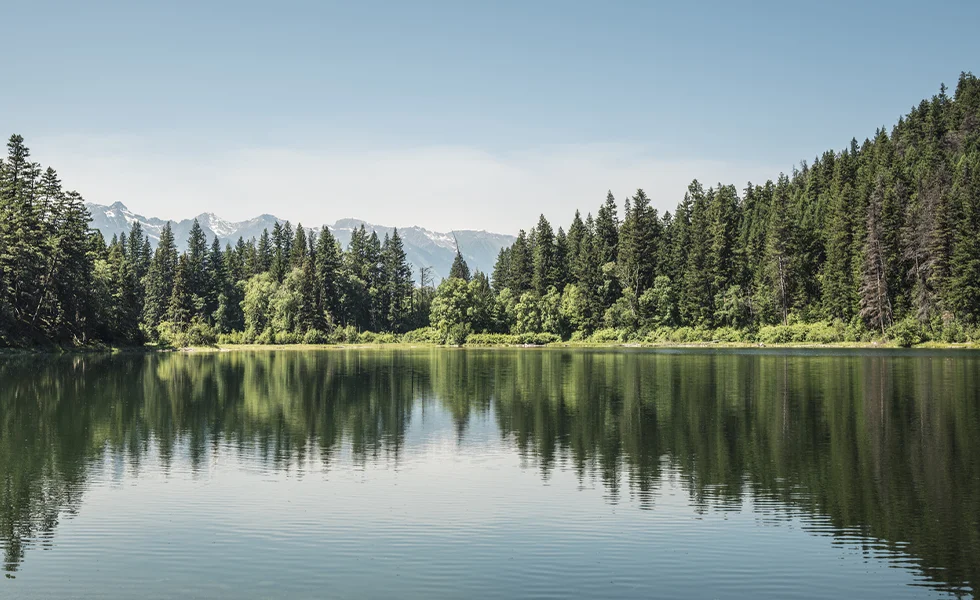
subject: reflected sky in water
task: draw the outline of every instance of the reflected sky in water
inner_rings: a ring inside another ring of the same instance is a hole
[[[379,349],[5,359],[0,368],[0,534],[6,578],[0,580],[3,597],[489,597],[652,597],[786,598],[975,596],[980,566],[980,354],[950,352],[517,350]]]

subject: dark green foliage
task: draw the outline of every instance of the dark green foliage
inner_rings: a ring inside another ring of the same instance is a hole
[[[143,314],[143,322],[147,330],[154,331],[159,324],[165,317],[172,293],[174,279],[177,267],[178,255],[169,221],[162,229],[159,243],[149,267],[145,282],[145,302]]]
[[[403,243],[396,228],[390,238],[386,238],[381,252],[382,272],[382,302],[383,316],[386,331],[401,332],[407,331],[410,325],[410,319],[412,307],[413,291],[412,273],[408,263]]]
[[[458,249],[449,273],[449,278],[458,278],[468,282],[470,279],[470,270],[465,260]]]
[[[740,198],[734,186],[721,184],[707,190],[694,180],[674,213],[659,218],[642,189],[625,201],[622,223],[618,222],[616,201],[610,192],[593,220],[576,212],[564,243],[569,275],[551,280],[543,266],[553,258],[550,228],[543,216],[529,237],[522,234],[511,248],[502,250],[494,274],[494,292],[519,300],[524,329],[543,309],[547,285],[554,284],[562,295],[562,308],[581,334],[588,335],[604,325],[625,331],[674,326],[701,328],[760,328],[804,322],[856,323],[870,335],[888,336],[893,323],[912,317],[940,339],[963,337],[944,333],[979,322],[980,310],[980,83],[972,74],[963,73],[953,99],[942,92],[914,109],[889,132],[880,129],[861,145],[855,139],[840,153],[829,151],[764,185],[747,184]],[[525,272],[533,273],[531,282],[520,279]],[[562,292],[569,283],[575,286],[568,295]],[[522,257],[533,256],[532,266]]]

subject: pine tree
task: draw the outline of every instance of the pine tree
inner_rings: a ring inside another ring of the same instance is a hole
[[[341,305],[342,297],[341,273],[342,269],[342,259],[339,245],[328,228],[324,226],[318,238],[315,259],[316,279],[323,310],[327,312],[335,322],[339,320],[343,314]]]
[[[216,235],[212,241],[210,251],[206,258],[204,273],[204,315],[209,322],[214,322],[214,313],[218,310],[219,299],[222,294],[227,295],[228,280],[225,265],[225,256],[221,248],[219,239]]]
[[[661,270],[660,262],[662,233],[660,229],[660,223],[657,211],[650,206],[650,200],[642,189],[638,189],[635,195],[627,200],[623,223],[620,230],[617,263],[619,282],[635,313],[638,300],[642,293],[652,285],[657,273]]]
[[[143,321],[149,331],[155,331],[157,326],[166,316],[172,294],[178,259],[178,255],[171,226],[168,221],[162,228],[159,242],[146,277],[146,290],[143,317]]]
[[[267,229],[263,229],[256,248],[254,265],[251,274],[256,275],[270,270],[272,266],[272,260],[273,252],[272,243],[270,239],[270,235]]]
[[[542,296],[546,293],[548,289],[556,284],[556,253],[554,232],[550,224],[542,213],[535,229],[535,244],[533,250],[533,265],[532,286],[537,293]]]
[[[573,280],[577,280],[581,277],[577,270],[577,266],[579,262],[579,257],[583,250],[583,241],[586,235],[585,225],[581,217],[580,211],[576,210],[573,220],[567,231],[568,261],[570,272],[570,276]]]
[[[468,266],[460,251],[457,246],[457,251],[449,273],[449,278],[457,278],[469,282],[470,278],[470,271]]]
[[[290,264],[290,268],[301,268],[307,257],[308,250],[307,237],[306,233],[301,223],[298,223],[291,247]]]
[[[793,255],[793,227],[789,212],[789,178],[781,174],[775,187],[770,208],[766,247],[766,257],[761,274],[765,284],[759,288],[765,290],[766,297],[763,303],[770,306],[783,324],[787,324],[792,301],[794,280],[792,259]]]
[[[973,155],[963,160],[952,189],[952,203],[955,207],[955,227],[953,235],[950,275],[945,294],[946,304],[955,317],[966,322],[975,323],[980,315],[980,151],[975,151]]]
[[[511,286],[511,279],[510,275],[511,269],[511,248],[500,248],[497,259],[495,263],[492,275],[492,283],[494,291],[499,294],[502,290]]]
[[[826,249],[826,255],[819,278],[821,283],[823,312],[829,317],[849,321],[853,314],[853,309],[856,303],[852,296],[853,253],[855,226],[852,210],[857,203],[855,191],[850,179],[848,154],[844,154],[835,164],[835,170],[829,195],[829,205],[824,230],[824,245]]]
[[[685,246],[678,250],[683,257],[684,267],[680,280],[681,298],[678,308],[682,322],[693,325],[709,325],[714,314],[710,303],[714,298],[710,268],[712,238],[710,234],[711,216],[709,212],[710,199],[699,182],[695,180],[688,186],[688,193],[685,199],[687,223],[685,229]]]
[[[618,255],[619,235],[619,225],[615,200],[610,190],[603,206],[599,209],[595,222],[595,229],[594,242],[602,278],[601,288],[598,295],[603,312],[612,305],[621,294],[621,290],[617,275],[616,260]]]
[[[412,294],[413,288],[411,269],[408,264],[403,243],[396,227],[384,245],[382,252],[382,259],[385,287],[385,297],[387,302],[386,323],[389,330],[397,332],[406,331],[411,311]]]
[[[738,257],[736,252],[740,219],[738,198],[735,186],[726,186],[719,183],[711,197],[709,208],[709,224],[710,248],[707,263],[711,280],[710,297],[719,299],[715,303],[715,311],[721,309],[722,298],[734,286],[739,285],[736,276],[739,271],[737,261]]]
[[[560,226],[555,237],[554,274],[554,287],[560,291],[564,290],[565,286],[572,282],[570,252],[567,235]]]
[[[190,288],[191,284],[191,273],[190,260],[188,254],[183,254],[179,258],[175,272],[172,291],[167,305],[166,320],[176,325],[181,329],[185,329],[189,324],[195,312],[195,307],[192,293]]]
[[[861,301],[861,316],[871,327],[879,329],[884,335],[892,320],[892,308],[887,279],[885,250],[882,240],[882,225],[881,216],[884,199],[884,181],[879,177],[875,190],[870,197],[868,205],[867,226],[862,262],[860,295]]]
[[[287,229],[288,225],[288,221],[282,224],[277,221],[274,225],[271,237],[271,260],[268,268],[276,281],[281,282],[284,278],[289,269],[289,262],[291,243],[291,228]]]
[[[532,289],[533,259],[525,230],[521,230],[510,250],[509,279],[509,286],[512,292],[518,295]]]
[[[209,294],[209,287],[207,279],[206,264],[208,252],[207,238],[197,219],[194,219],[188,237],[187,254],[187,289],[192,298],[192,304],[195,308],[194,315],[203,315],[204,309],[207,305],[207,298]]]
[[[299,333],[305,333],[313,329],[324,330],[322,297],[318,286],[314,261],[308,257],[303,260],[301,268],[302,273],[300,285],[300,304],[297,319]],[[305,252],[307,248],[304,239],[302,246]],[[297,231],[301,231],[302,227],[298,225]]]

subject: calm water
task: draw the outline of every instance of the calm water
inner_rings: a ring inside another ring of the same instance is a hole
[[[0,359],[0,543],[3,559],[0,598],[324,597],[479,598],[547,597],[850,598],[977,597],[980,580],[980,354],[905,352],[651,351],[379,349],[137,356]]]

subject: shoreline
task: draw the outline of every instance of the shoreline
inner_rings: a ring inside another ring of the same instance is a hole
[[[796,342],[773,344],[719,341],[682,343],[664,342],[555,342],[547,344],[467,344],[455,346],[438,344],[398,342],[394,343],[284,344],[219,344],[212,346],[197,346],[177,348],[166,348],[149,345],[137,347],[63,348],[0,348],[0,357],[73,355],[96,354],[140,354],[173,353],[197,354],[227,352],[260,351],[370,350],[451,349],[459,350],[478,349],[624,349],[688,350],[695,349],[789,350],[849,349],[854,350],[938,350],[945,351],[980,350],[980,344],[968,342],[962,343],[926,342],[909,347],[904,347],[894,343],[864,342],[836,342],[826,343]]]

